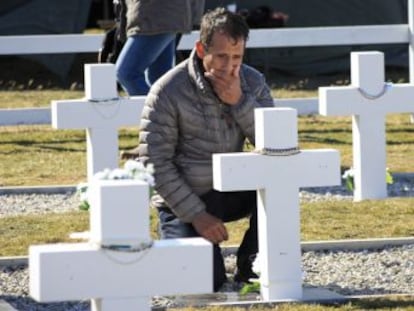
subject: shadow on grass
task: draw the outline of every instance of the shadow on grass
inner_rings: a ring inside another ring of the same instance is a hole
[[[300,141],[303,142],[311,142],[323,144],[329,144],[346,145],[350,145],[353,143],[348,141],[325,137],[316,136],[308,135],[300,135]]]

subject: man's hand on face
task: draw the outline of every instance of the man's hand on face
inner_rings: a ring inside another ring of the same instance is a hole
[[[239,73],[240,69],[240,65],[238,65],[229,74],[223,70],[211,69],[205,72],[205,77],[210,81],[212,85],[214,90],[219,98],[225,103],[232,105],[236,105],[239,101],[242,95],[240,79]]]
[[[193,226],[198,233],[203,237],[209,241],[214,244],[218,244],[228,239],[228,235],[227,230],[222,221],[216,217],[204,211],[199,213],[195,218],[192,223]]]

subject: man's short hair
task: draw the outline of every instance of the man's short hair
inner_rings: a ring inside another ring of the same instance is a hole
[[[223,33],[227,35],[236,42],[240,40],[247,41],[249,33],[249,27],[246,22],[245,18],[238,14],[229,11],[222,7],[219,7],[215,9],[207,12],[202,18],[200,28],[200,40],[203,45],[207,48],[210,46],[214,33],[219,32]]]

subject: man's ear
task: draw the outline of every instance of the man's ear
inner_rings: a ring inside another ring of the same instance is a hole
[[[203,59],[205,55],[204,45],[200,42],[202,41],[196,41],[195,47],[196,49],[197,56],[201,59]]]

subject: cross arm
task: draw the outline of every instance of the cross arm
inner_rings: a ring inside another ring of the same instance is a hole
[[[88,101],[84,99],[78,100],[56,101],[52,101],[51,106],[52,127],[62,129],[73,129],[98,128],[104,127],[107,128],[111,126],[117,128],[121,126],[135,126],[139,124],[141,112],[144,104],[144,100],[138,102],[132,98],[128,99],[126,98],[111,101],[97,102]]]
[[[299,166],[299,170],[296,174],[299,182],[298,183],[300,187],[319,187],[340,185],[341,181],[340,164],[340,155],[339,151],[331,149],[315,149],[302,151],[300,155],[302,156],[303,160]]]
[[[239,153],[213,154],[213,182],[214,188],[220,191],[240,191],[255,190],[273,187],[282,189],[286,183],[294,184],[298,187],[303,187],[332,185],[336,185],[340,183],[340,157],[338,151],[329,149],[322,149],[318,150],[307,150],[303,151],[298,154],[289,156],[267,156],[254,153]]]
[[[33,298],[42,302],[63,301],[89,299],[93,297],[107,298],[114,297],[149,297],[155,295],[169,295],[188,293],[207,293],[212,291],[212,248],[210,243],[200,238],[187,238],[155,241],[151,248],[138,252],[119,252],[99,249],[99,247],[88,243],[45,245],[31,246],[29,250],[29,261],[30,293]]]
[[[318,96],[319,100],[319,114],[326,116],[349,116],[359,114],[361,109],[361,101],[363,100],[357,88],[352,86],[340,87],[320,87]]]
[[[377,113],[384,116],[389,113],[406,113],[414,111],[414,104],[406,99],[414,97],[414,86],[411,84],[397,84],[388,86],[384,85],[385,89],[383,94],[378,94],[378,97],[372,98],[364,96],[356,87],[349,86],[345,87],[319,87],[319,113],[326,116],[333,115],[357,115]]]

